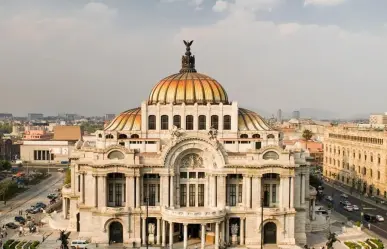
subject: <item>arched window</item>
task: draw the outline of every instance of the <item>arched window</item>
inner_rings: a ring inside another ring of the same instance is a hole
[[[267,139],[274,139],[276,137],[272,134],[268,134],[270,135],[267,135]]]
[[[173,125],[177,127],[177,128],[181,128],[181,116],[179,115],[174,115],[173,120]]]
[[[138,139],[139,137],[139,135],[137,134],[132,134],[131,137],[133,139]]]
[[[279,155],[275,152],[273,151],[269,151],[267,152],[263,155],[263,159],[266,160],[277,160],[279,159]]]
[[[231,116],[229,115],[224,115],[223,120],[223,130],[231,130]]]
[[[113,139],[114,138],[112,134],[108,134],[104,137],[107,139]]]
[[[254,134],[253,133],[252,138],[260,138],[260,135],[258,134]]]
[[[219,128],[219,117],[216,115],[212,115],[211,118],[211,127],[217,129]]]
[[[186,118],[186,130],[193,130],[194,123],[192,122],[194,122],[193,117],[192,115],[187,115]]]
[[[198,129],[201,130],[206,130],[206,116],[202,115],[201,114],[198,118]]]
[[[101,138],[102,138],[102,134],[98,134],[98,137]]]
[[[377,174],[377,179],[380,180],[380,175],[381,175],[379,170]]]
[[[118,138],[121,139],[127,139],[127,135],[125,134],[119,134]]]
[[[155,130],[156,128],[156,116],[154,115],[149,115],[148,120],[148,129],[151,130]]]
[[[241,133],[240,138],[244,139],[248,138],[248,135],[246,134],[242,134]]]
[[[161,118],[161,130],[167,130],[170,128],[168,127],[169,125],[168,115],[162,115]]]
[[[113,151],[108,154],[108,159],[124,159],[124,154],[122,152],[118,151]]]

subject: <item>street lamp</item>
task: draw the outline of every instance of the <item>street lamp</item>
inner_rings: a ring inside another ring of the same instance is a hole
[[[264,238],[263,230],[264,232],[263,227],[263,220],[264,204],[263,206],[264,202],[264,198],[262,196],[261,198],[261,249],[263,249],[263,236]]]

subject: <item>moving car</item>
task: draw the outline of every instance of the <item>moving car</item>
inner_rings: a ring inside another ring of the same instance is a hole
[[[70,247],[73,248],[87,249],[88,243],[88,241],[86,240],[75,240],[71,241]]]
[[[384,218],[380,215],[376,215],[376,220],[380,222],[384,221]]]
[[[349,205],[344,206],[344,209],[350,212],[352,212],[353,211],[353,207]]]
[[[49,199],[54,199],[58,197],[58,194],[54,193],[50,193],[47,197]]]
[[[26,221],[24,217],[20,216],[17,216],[13,219],[15,219],[15,221],[20,223],[21,224],[25,224]]]
[[[367,213],[363,215],[364,220],[368,221],[369,222],[376,222],[377,220],[376,216],[371,214],[367,214]]]
[[[359,209],[360,208],[356,205],[353,205],[352,207],[354,211],[358,211]]]
[[[343,198],[349,198],[347,197],[349,196],[344,193],[343,193],[339,196]]]
[[[37,202],[35,205],[36,208],[46,208],[47,205],[41,202]]]
[[[330,202],[333,202],[333,200],[332,196],[326,196],[325,199]]]
[[[16,223],[10,222],[6,224],[6,227],[11,229],[15,229],[18,228],[18,225],[14,224]]]

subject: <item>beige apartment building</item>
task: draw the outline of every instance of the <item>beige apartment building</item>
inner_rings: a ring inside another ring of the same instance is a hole
[[[383,130],[378,129],[355,127],[340,127],[334,127],[326,128],[324,138],[324,176],[351,187],[355,190],[361,191],[370,195],[387,198],[386,172],[387,162],[387,132]]]

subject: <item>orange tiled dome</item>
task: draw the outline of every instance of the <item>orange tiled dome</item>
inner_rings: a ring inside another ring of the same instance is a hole
[[[243,108],[239,108],[238,113],[238,130],[241,131],[268,131],[273,129],[270,126],[261,116],[254,112]]]
[[[121,113],[114,118],[104,129],[106,131],[112,131],[133,130],[137,131],[141,130],[141,109],[139,108],[134,108]]]

